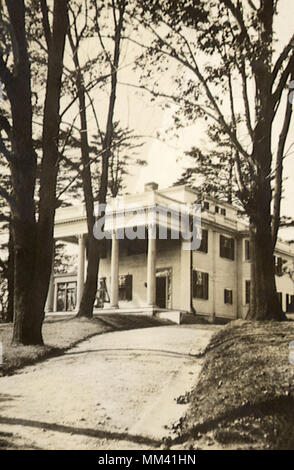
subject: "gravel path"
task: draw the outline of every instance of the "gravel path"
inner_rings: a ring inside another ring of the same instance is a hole
[[[197,380],[202,361],[196,357],[206,346],[216,327],[193,325],[166,326],[108,333],[93,337],[70,350],[62,356],[23,369],[14,376],[0,378],[0,440],[10,443],[11,447],[33,449],[150,449],[160,447],[163,438],[169,435],[171,426],[185,411],[187,405],[177,404],[175,399],[189,390]]]

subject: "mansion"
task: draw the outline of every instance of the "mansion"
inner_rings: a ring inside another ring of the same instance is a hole
[[[155,183],[147,183],[143,193],[123,196],[118,198],[107,201],[107,207],[111,208],[112,218],[106,215],[104,230],[108,234],[103,257],[100,261],[98,288],[94,312],[115,312],[157,315],[179,323],[181,319],[181,314],[190,312],[212,319],[216,317],[228,319],[244,318],[248,309],[250,286],[250,255],[248,225],[244,219],[238,217],[238,209],[230,204],[208,197],[202,202],[201,217],[202,236],[200,245],[187,250],[187,241],[181,236],[176,237],[172,235],[174,230],[178,229],[179,219],[175,214],[189,211],[199,198],[199,193],[183,185],[159,190]],[[69,312],[77,310],[82,294],[85,280],[87,257],[87,227],[85,205],[58,208],[56,212],[54,235],[55,240],[78,245],[78,259],[76,274],[52,274],[46,306],[46,312]],[[294,299],[294,285],[291,275],[294,265],[294,248],[289,243],[278,240],[276,247],[275,257],[276,263],[276,284],[283,310],[287,312],[293,311]],[[146,236],[132,239],[117,237],[118,231],[126,227],[137,228],[142,227]],[[151,207],[155,211],[151,229],[143,216]],[[164,240],[159,235],[161,229],[165,229],[167,235]],[[168,215],[162,218],[158,215],[162,209]]]

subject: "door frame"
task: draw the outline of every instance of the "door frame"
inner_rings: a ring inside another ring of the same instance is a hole
[[[165,308],[168,309],[172,309],[172,268],[170,267],[166,267],[162,268],[157,268],[156,271],[156,278],[159,277],[165,277],[166,279],[166,294],[165,296],[166,300],[166,304]]]

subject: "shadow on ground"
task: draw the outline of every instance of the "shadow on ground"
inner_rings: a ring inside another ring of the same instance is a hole
[[[81,435],[99,439],[105,439],[119,441],[126,441],[151,446],[157,448],[163,443],[161,441],[138,435],[132,435],[127,433],[111,432],[103,430],[87,428],[81,428],[53,423],[51,423],[40,421],[8,417],[0,416],[0,423],[7,425],[16,425],[25,426],[53,431],[55,432],[68,433],[72,435]],[[5,433],[11,435],[12,437],[12,433]]]

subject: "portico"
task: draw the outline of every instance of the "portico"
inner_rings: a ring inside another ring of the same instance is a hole
[[[146,307],[152,308],[156,308],[156,235],[156,225],[154,224],[147,227],[148,243],[146,271]],[[111,249],[111,253],[110,257],[111,261],[110,280],[111,278],[110,291],[110,301],[109,308],[114,309],[119,309],[119,254],[120,238],[117,237],[118,231],[116,230],[112,230]]]
[[[180,297],[181,279],[190,279],[189,271],[190,266],[186,264],[187,259],[187,252],[182,250],[182,243],[179,232],[178,238],[170,235],[179,230],[180,221],[177,215],[184,204],[178,201],[167,198],[158,193],[153,184],[143,195],[127,196],[113,199],[108,202],[105,218],[104,231],[107,246],[105,258],[100,260],[96,310],[103,309],[104,312],[123,311],[132,311],[138,313],[151,313],[170,310],[179,312],[180,308],[186,311],[190,308],[189,290],[186,289],[186,297],[181,304]],[[72,284],[76,282],[76,289],[75,310],[78,310],[84,287],[87,259],[87,229],[85,209],[81,206],[74,208],[64,208],[57,210],[54,235],[55,239],[75,244],[78,256],[76,275],[69,278],[55,275],[50,286],[47,303],[46,311],[58,311],[60,305],[73,304],[65,299],[61,302],[57,300],[61,295],[65,296]],[[59,293],[61,288],[66,290],[65,294]],[[171,202],[174,207],[174,212],[170,208]]]

